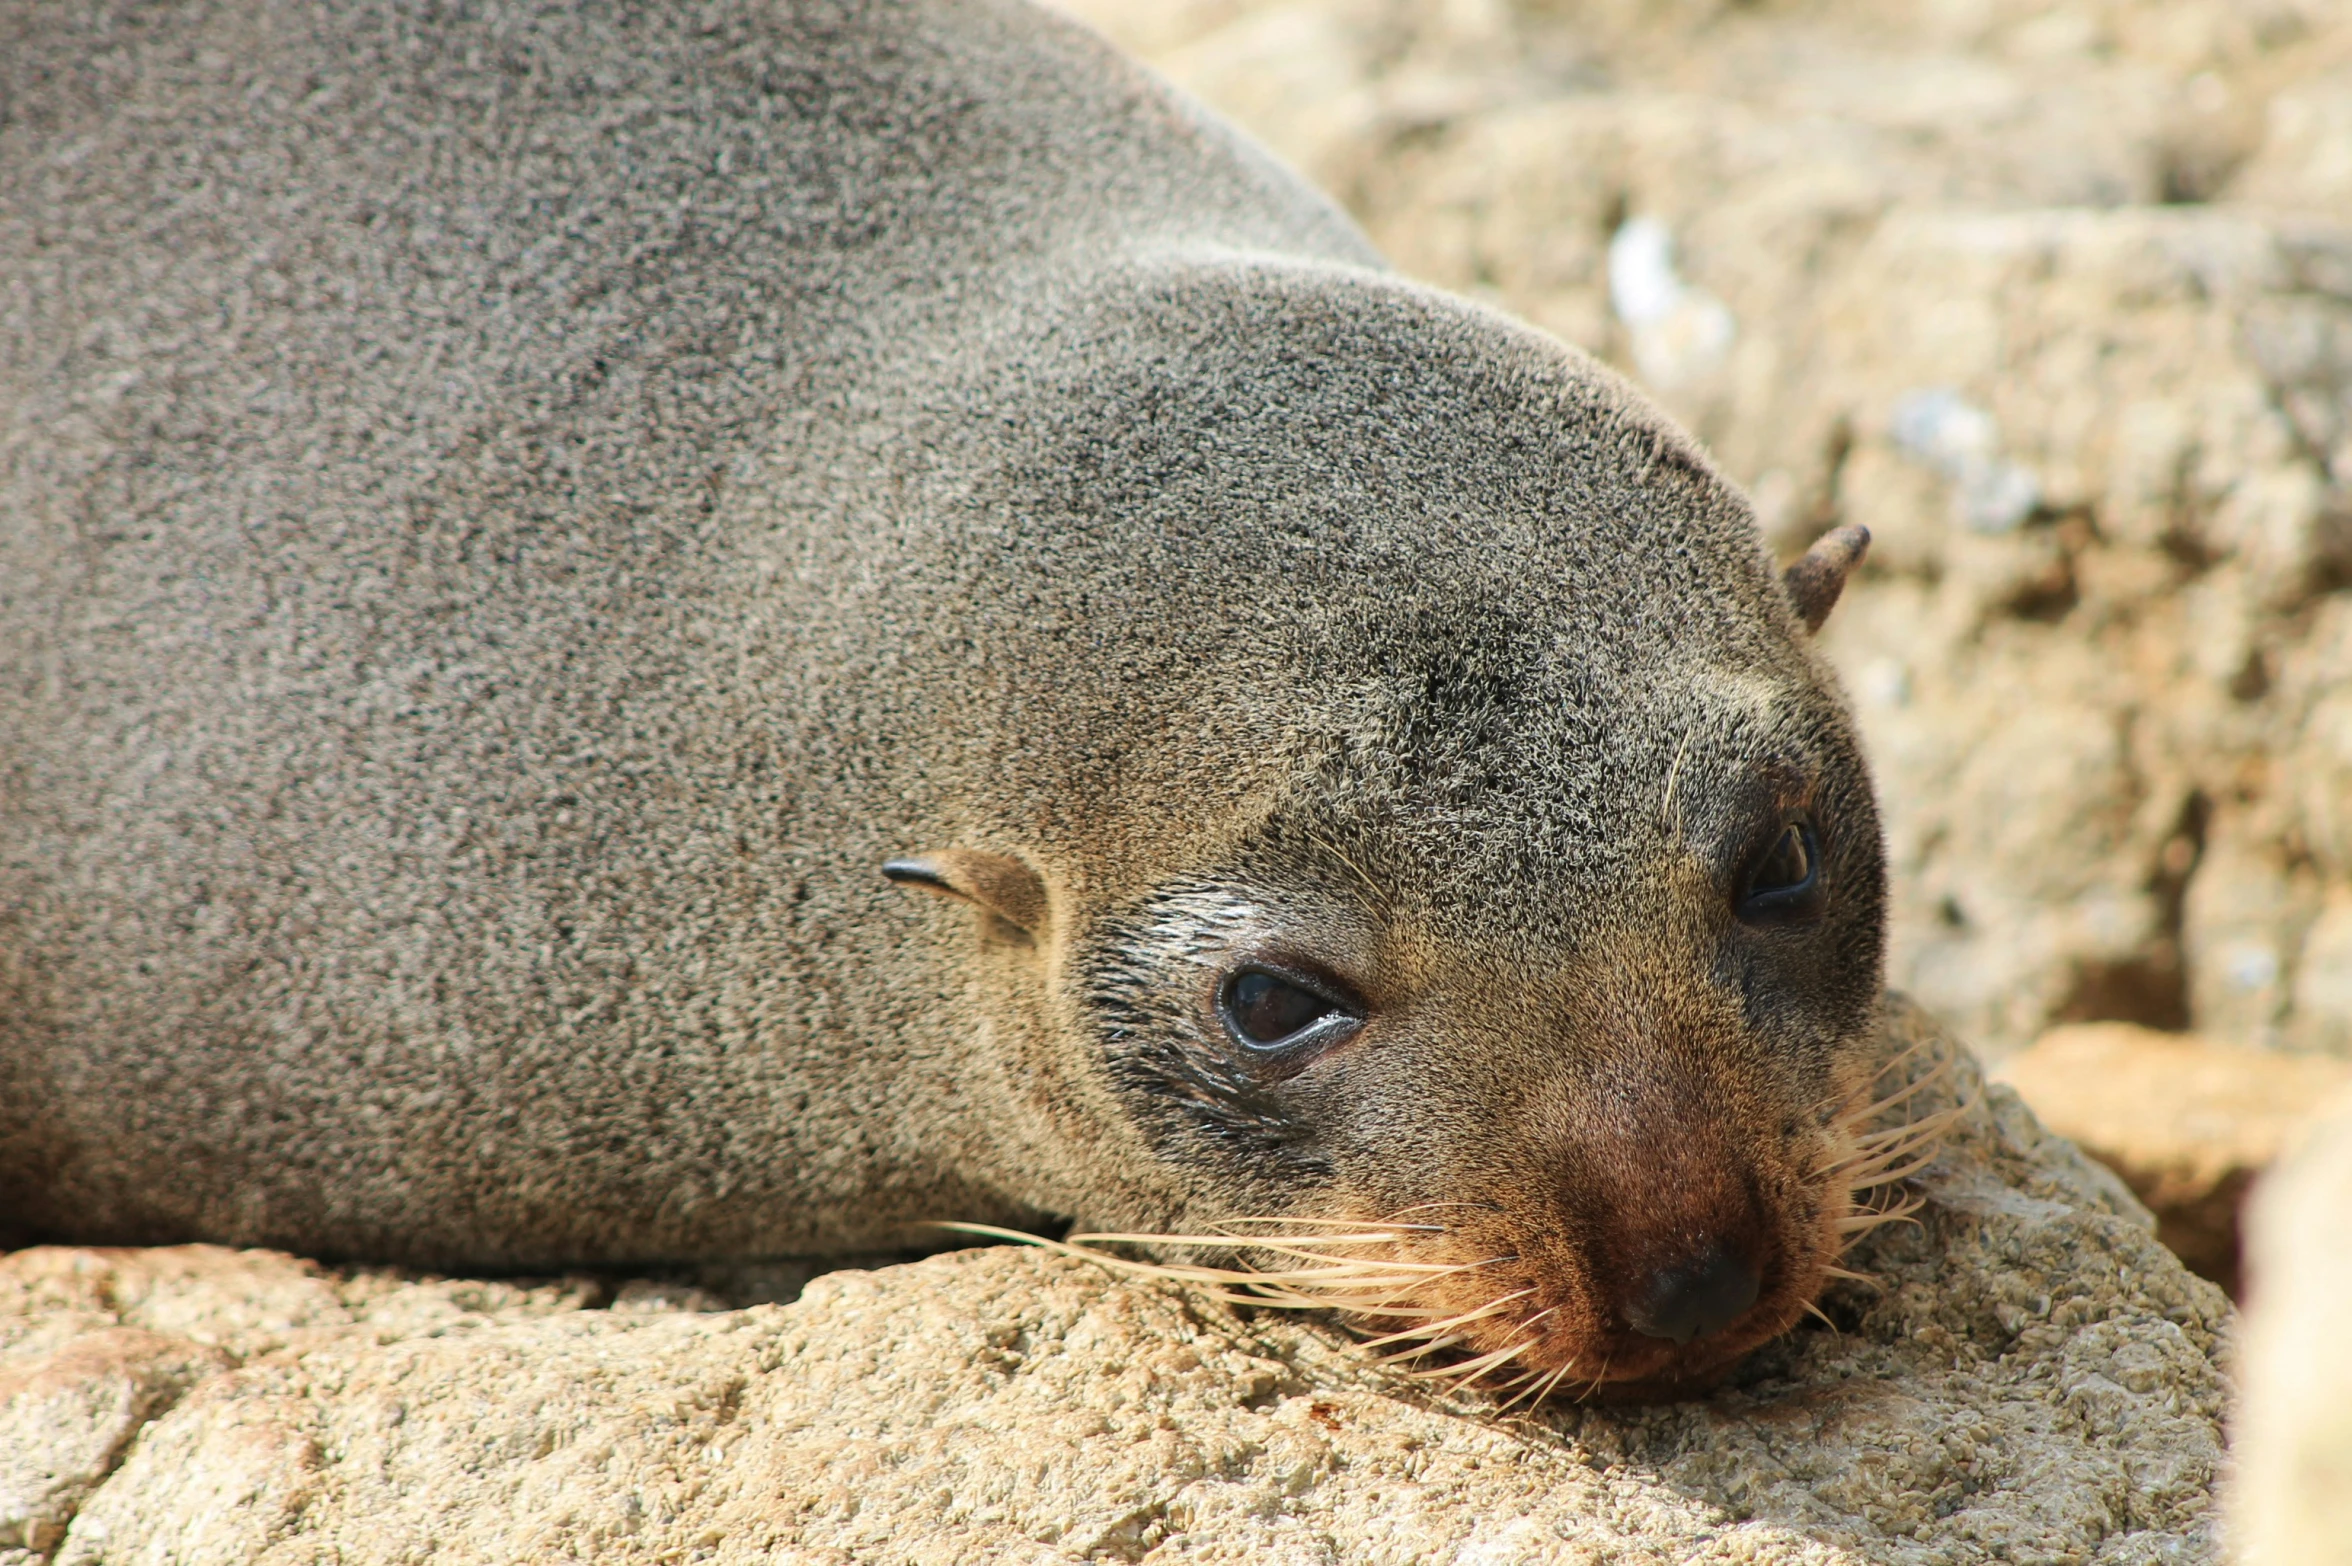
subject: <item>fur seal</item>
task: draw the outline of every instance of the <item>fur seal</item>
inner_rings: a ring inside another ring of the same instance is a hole
[[[1500,314],[1395,277],[1327,201],[1082,28],[1013,0],[733,0],[534,8],[269,0],[255,6],[19,7],[1,49],[0,262],[8,347],[0,382],[0,1209],[16,1235],[126,1244],[200,1239],[460,1269],[619,1265],[873,1249],[927,1219],[1184,1234],[1346,1232],[1353,1304],[1407,1311],[1420,1343],[1633,1392],[1697,1385],[1794,1320],[1834,1259],[1861,1150],[1841,1121],[1880,991],[1883,865],[1870,781],[1839,695],[1809,641],[1861,544],[1849,533],[1776,575],[1744,501],[1685,436],[1605,368]]]

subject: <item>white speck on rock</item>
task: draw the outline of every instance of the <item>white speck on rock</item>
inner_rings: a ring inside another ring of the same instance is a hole
[[[2012,531],[2032,513],[2041,500],[2041,484],[2028,468],[1999,458],[1999,429],[1992,415],[1947,387],[1917,389],[1899,398],[1890,414],[1889,433],[1900,451],[1945,475],[1953,484],[1955,514],[1964,525],[1980,533],[1995,534]]]
[[[1720,299],[1682,279],[1675,270],[1673,237],[1665,225],[1654,218],[1636,216],[1621,223],[1610,241],[1607,264],[1611,305],[1629,331],[1636,365],[1643,377],[1659,387],[1677,387],[1697,379],[1722,364],[1736,334],[1734,318]]]

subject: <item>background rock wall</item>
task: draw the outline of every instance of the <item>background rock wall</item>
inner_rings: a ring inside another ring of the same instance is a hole
[[[1697,431],[1756,498],[1775,547],[1789,555],[1837,521],[1866,522],[1878,544],[1827,633],[1880,769],[1897,899],[1891,975],[1997,1058],[2059,1021],[2125,1020],[2267,1046],[2352,1054],[2352,5],[2336,0],[2187,0],[2060,5],[2024,0],[1066,0],[1070,7],[1255,132],[1346,203],[1402,269],[1491,300],[1624,367]]]

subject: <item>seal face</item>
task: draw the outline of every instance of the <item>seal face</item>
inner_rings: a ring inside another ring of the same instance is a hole
[[[70,88],[87,39],[42,11],[16,40],[25,104],[0,131],[0,270],[26,289],[24,352],[0,367],[0,417],[55,444],[10,450],[0,554],[0,1220],[14,1238],[220,1241],[449,1268],[609,1265],[881,1249],[933,1219],[1214,1239],[1401,1343],[1546,1386],[1652,1392],[1695,1386],[1795,1318],[1833,1262],[1859,1171],[1886,1167],[1845,1116],[1879,989],[1883,865],[1869,783],[1838,695],[1809,641],[1862,547],[1848,531],[1776,574],[1741,497],[1671,425],[1601,366],[1495,313],[1394,278],[1329,204],[1078,28],[1010,0],[722,0],[474,16],[354,6],[142,11],[101,91]]]
[[[1846,1238],[1852,1048],[1870,1029],[1879,991],[1885,874],[1875,807],[1854,733],[1802,633],[1861,546],[1840,534],[1778,582],[1765,567],[1742,501],[1661,421],[1590,365],[1495,318],[1391,283],[1352,283],[1342,350],[1320,281],[1256,266],[1187,265],[1104,302],[1156,385],[1149,396],[1100,375],[1043,421],[1044,447],[1021,471],[1050,474],[1090,461],[1152,481],[1118,495],[1105,533],[1182,536],[1155,560],[1154,605],[1200,665],[1169,671],[1163,723],[1129,730],[1121,762],[1147,783],[1096,828],[1151,850],[1122,883],[1056,889],[1047,969],[1061,1018],[1093,1043],[1119,1110],[1148,1145],[1149,1185],[1099,1209],[1126,1232],[1272,1234],[1307,1243],[1301,1223],[1384,1235],[1349,1259],[1403,1268],[1394,1299],[1376,1300],[1360,1270],[1330,1282],[1373,1319],[1455,1323],[1456,1346],[1574,1386],[1659,1391],[1700,1384],[1794,1320],[1816,1293]],[[1007,515],[1086,513],[1088,496],[1009,497]]]
[[[1467,755],[1412,745],[1407,768],[1320,767],[1221,859],[1102,919],[1074,957],[1114,1083],[1161,1160],[1198,1178],[1181,1222],[1209,1226],[1238,1214],[1397,1226],[1372,1255],[1460,1270],[1408,1279],[1394,1305],[1458,1327],[1469,1352],[1516,1352],[1513,1370],[1651,1393],[1702,1383],[1800,1314],[1844,1243],[1838,1116],[1854,1086],[1840,1068],[1874,1006],[1883,872],[1869,793],[1850,742],[1819,692],[1799,683],[1763,698],[1701,674],[1680,689],[1658,680],[1644,693],[1652,755],[1606,757],[1610,775],[1648,786],[1593,791],[1603,811],[1544,843],[1545,807],[1558,801],[1562,756],[1546,742],[1564,693],[1535,680],[1490,743]],[[1424,733],[1451,727],[1423,708],[1409,718]]]

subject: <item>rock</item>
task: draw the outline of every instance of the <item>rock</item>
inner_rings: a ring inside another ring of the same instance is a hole
[[[2236,171],[2235,194],[2250,202],[2315,211],[2343,211],[2352,206],[2352,71],[2341,70],[2293,83],[2269,97],[2261,139],[2245,166]]]
[[[2042,1123],[2116,1171],[2156,1216],[2158,1237],[2194,1270],[2236,1294],[2239,1286],[2239,1213],[2247,1191],[2332,1101],[2352,1095],[2352,1062],[2326,1057],[2281,1055],[2115,1023],[2060,1027],[2002,1063],[1996,1077],[2014,1086]]]
[[[2352,1296],[2352,1108],[2317,1128],[2298,1152],[2256,1188],[2249,1214],[2249,1294],[2238,1361],[2242,1389],[2235,1417],[2238,1478],[2233,1493],[2233,1529],[2242,1566],[2345,1566],[2352,1561],[2352,1344],[2347,1344],[2345,1301]]]
[[[604,1285],[586,1277],[536,1285],[476,1280],[423,1280],[379,1268],[339,1272],[277,1253],[193,1245],[146,1249],[32,1248],[0,1258],[0,1368],[32,1363],[87,1335],[125,1327],[218,1349],[240,1361],[315,1339],[360,1331],[382,1339],[463,1332],[510,1316],[581,1310],[604,1299]]]
[[[1336,192],[1404,270],[1496,301],[1642,378],[1752,491],[1775,548],[1790,555],[1839,521],[1872,527],[1871,561],[1830,622],[1824,645],[1853,691],[1878,770],[1894,861],[1893,976],[1998,1058],[2063,1022],[2117,1019],[2270,1047],[2352,1054],[2351,944],[2352,813],[2352,101],[2344,89],[2352,10],[2311,0],[2190,0],[2160,7],[1991,0],[1927,7],[1847,0],[1804,6],[1376,0],[1065,0],[1256,131]]]
[[[77,1509],[108,1475],[135,1434],[199,1382],[229,1366],[227,1355],[187,1341],[127,1327],[83,1334],[29,1368],[0,1372],[0,1540],[38,1554],[58,1544]]]
[[[343,1274],[275,1253],[189,1246],[148,1250],[30,1249],[0,1258],[0,1566],[47,1558],[88,1496],[107,1478],[136,1434],[200,1384],[248,1360],[311,1343],[386,1343],[417,1336],[452,1337],[501,1320],[578,1310],[602,1291],[587,1280],[530,1288],[505,1283],[410,1279],[379,1271]]]
[[[2220,1458],[2222,1296],[2170,1258],[2121,1184],[2051,1135],[1906,1003],[1891,1002],[1888,1053],[1921,1043],[1905,1073],[1945,1058],[1974,1103],[1917,1189],[1918,1223],[1880,1228],[1855,1253],[1877,1287],[1843,1286],[1823,1303],[1833,1322],[1771,1344],[1710,1399],[1665,1407],[1514,1410],[1379,1368],[1329,1323],[1233,1306],[1035,1251],[999,1247],[816,1279],[794,1304],[711,1313],[579,1309],[580,1292],[339,1276],[286,1259],[204,1252],[22,1254],[0,1276],[69,1277],[65,1287],[17,1289],[4,1328],[28,1345],[64,1317],[104,1332],[104,1290],[71,1283],[111,1269],[142,1280],[133,1313],[238,1346],[239,1367],[203,1382],[151,1422],[72,1520],[53,1559],[62,1564],[594,1558],[611,1561],[1234,1561],[2203,1562],[2216,1558],[2211,1492]],[[53,1359],[59,1385],[118,1373]]]

